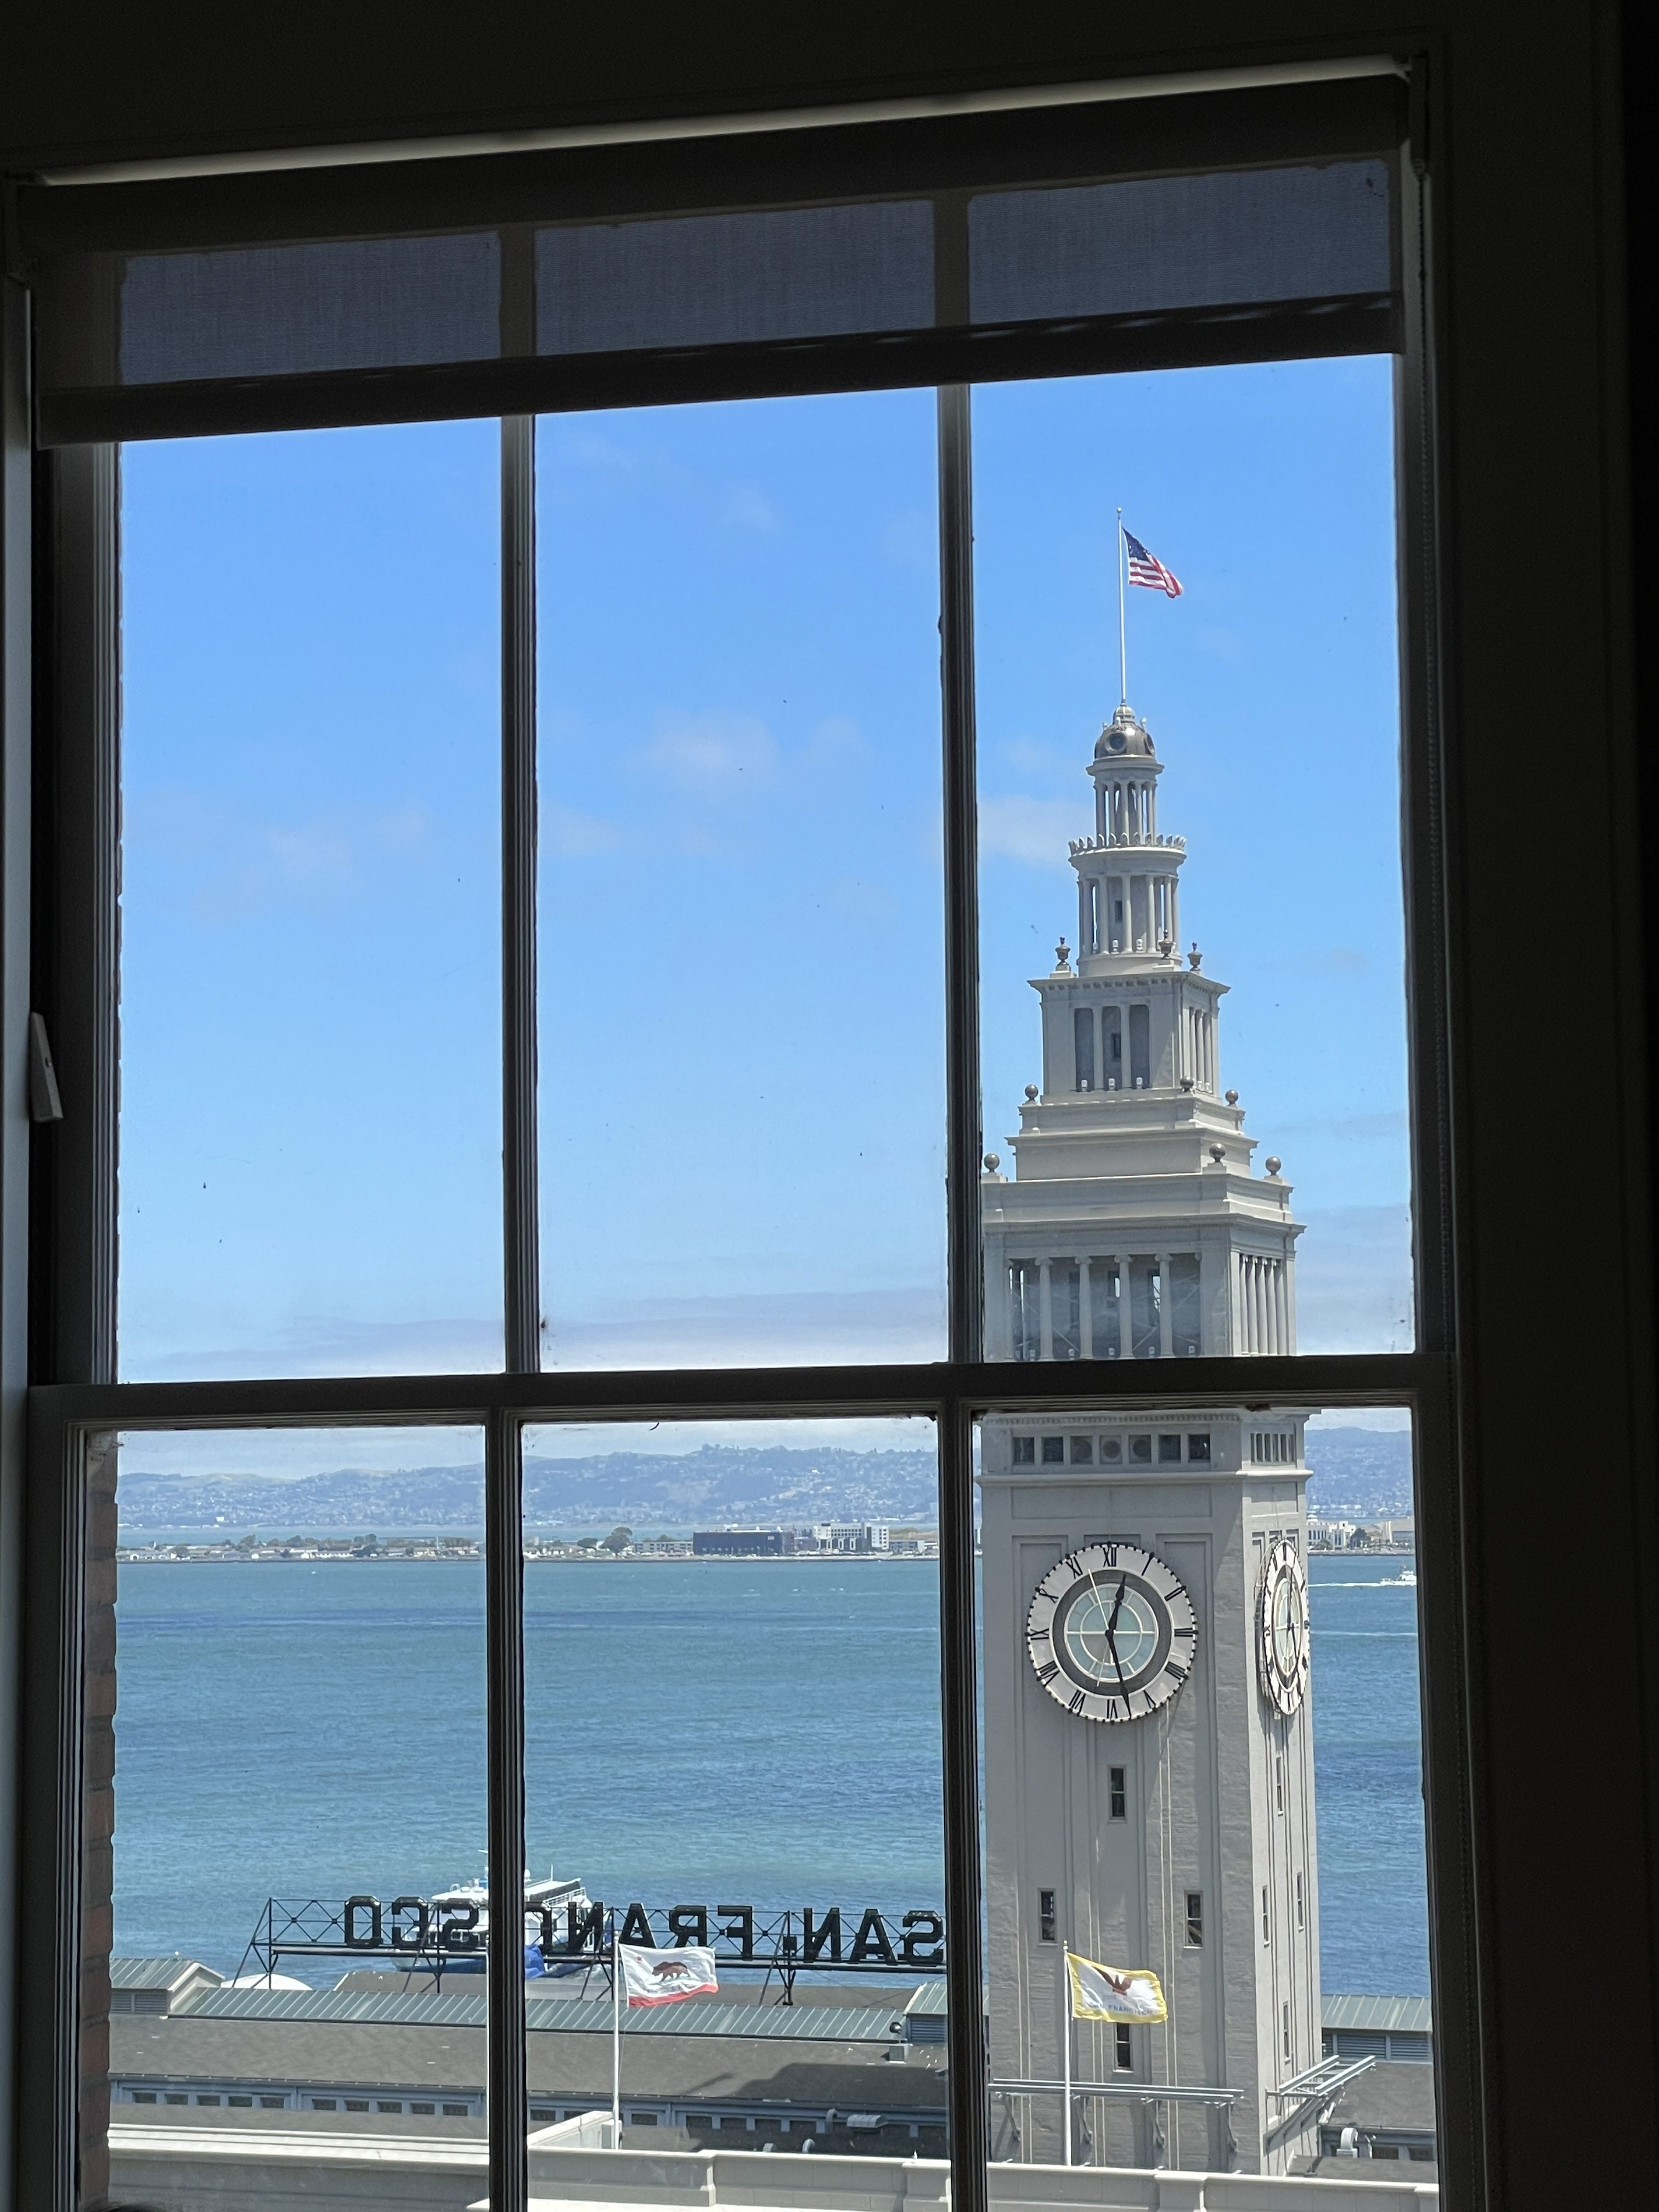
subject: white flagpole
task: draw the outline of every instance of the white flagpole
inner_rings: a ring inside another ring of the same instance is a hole
[[[1062,2019],[1065,2164],[1068,2168],[1073,2165],[1073,1990],[1069,1942],[1063,1945],[1062,1963],[1063,1990]]]
[[[1124,540],[1121,512],[1120,507],[1117,511],[1117,532],[1115,544],[1120,623],[1121,702],[1127,705],[1127,631],[1125,611],[1124,556]]]
[[[611,2148],[620,2148],[620,2064],[622,2014],[622,1975],[617,1923],[613,1910],[612,1923],[613,2013],[613,2090],[611,2112],[613,2125]]]

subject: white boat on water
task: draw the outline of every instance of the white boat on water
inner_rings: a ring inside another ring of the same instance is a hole
[[[560,1877],[550,1870],[545,1880],[534,1877],[526,1868],[524,1878],[524,1942],[526,1973],[532,1976],[575,1971],[574,1962],[567,1958],[572,1912],[580,1919],[592,1909],[580,1878]],[[434,1893],[428,1900],[436,1928],[451,1927],[471,1939],[465,1943],[438,1944],[445,1971],[482,1971],[489,1926],[489,1892],[487,1876],[467,1880]]]

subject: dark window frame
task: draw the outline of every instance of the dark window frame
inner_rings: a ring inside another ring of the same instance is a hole
[[[1459,1443],[1451,1293],[1455,1220],[1442,1171],[1452,1156],[1433,420],[1441,343],[1431,285],[1425,164],[1419,134],[1401,161],[1401,232],[1409,243],[1396,381],[1418,1348],[1413,1352],[1189,1360],[1175,1391],[1135,1362],[1045,1364],[1039,1377],[984,1362],[979,1326],[980,1151],[969,380],[1276,357],[1191,319],[978,346],[941,329],[906,355],[903,374],[851,361],[834,347],[750,349],[742,379],[728,360],[603,357],[559,385],[501,375],[503,529],[519,582],[502,600],[507,1372],[503,1375],[126,1385],[112,1380],[118,810],[116,452],[81,442],[72,408],[34,426],[36,452],[35,998],[49,1006],[60,1076],[81,1103],[28,1162],[32,1245],[22,1847],[31,1866],[52,1871],[18,1943],[25,2016],[21,2177],[30,2202],[66,2212],[74,2202],[82,1622],[88,1453],[112,1429],[480,1422],[486,1432],[491,1863],[521,1865],[523,1603],[519,1571],[522,1431],[537,1420],[922,1414],[939,1437],[947,1941],[956,1972],[978,1983],[979,1871],[973,1593],[972,1426],[987,1411],[1396,1406],[1413,1414],[1423,1545],[1454,1581]],[[947,1360],[927,1366],[544,1376],[535,1371],[532,420],[511,410],[936,383],[939,391],[951,1338]],[[1465,1630],[1451,1606],[1425,1620],[1442,1658],[1425,1733],[1442,1754],[1431,1761],[1431,1872],[1437,1883],[1436,2048],[1472,2071],[1476,2039],[1467,1779],[1460,1772]],[[975,2006],[951,2011],[951,2139],[963,2212],[984,2212],[988,2154],[982,2023]],[[323,382],[290,394],[294,421],[375,420],[477,412],[477,387],[444,392],[430,372],[368,413],[365,387]],[[181,386],[164,404],[150,398],[121,425],[127,434],[204,434],[246,427],[247,395]],[[491,1978],[490,2109],[524,2109],[521,1987]],[[196,222],[206,202],[291,211],[295,193],[319,193],[312,177],[239,180],[236,191],[173,197]],[[27,446],[27,320],[8,296],[8,447]],[[516,2212],[526,2192],[522,2130],[491,2130],[491,2200]],[[379,181],[380,189],[434,192],[452,206],[467,181],[454,163]],[[1176,108],[1150,100],[1133,116],[1157,136],[1178,137]],[[1474,2174],[1467,2095],[1444,2121]],[[62,204],[51,220],[125,220],[93,194],[72,214]],[[24,231],[50,201],[31,188]]]

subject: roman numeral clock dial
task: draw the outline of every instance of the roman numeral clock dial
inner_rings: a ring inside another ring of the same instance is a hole
[[[1141,1719],[1172,1699],[1192,1669],[1198,1640],[1195,1613],[1187,1589],[1168,1565],[1144,1548],[1132,1545],[1091,1544],[1066,1556],[1044,1575],[1031,1599],[1026,1626],[1027,1651],[1036,1677],[1051,1696],[1075,1717],[1109,1724]]]
[[[1310,1674],[1310,1632],[1306,1572],[1296,1546],[1286,1538],[1274,1541],[1265,1563],[1257,1618],[1259,1675],[1263,1693],[1279,1714],[1288,1718],[1300,1707],[1306,1692]]]

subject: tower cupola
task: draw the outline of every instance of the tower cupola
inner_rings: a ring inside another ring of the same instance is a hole
[[[1158,823],[1158,784],[1164,771],[1146,724],[1125,701],[1100,730],[1088,771],[1095,789],[1095,835],[1073,842],[1070,857],[1079,877],[1080,973],[1101,972],[1102,963],[1169,961],[1179,942],[1178,876],[1184,856],[1184,840],[1160,834]]]

